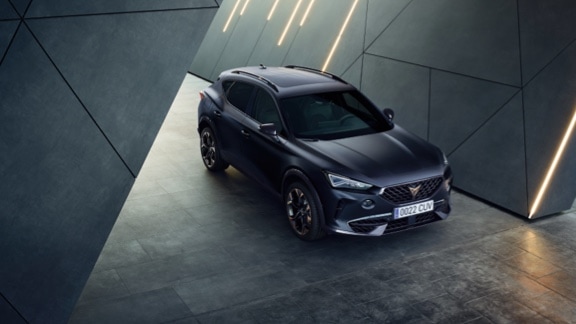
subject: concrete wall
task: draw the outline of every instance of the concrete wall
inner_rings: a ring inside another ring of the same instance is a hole
[[[134,0],[123,1],[109,0],[82,1],[60,0],[0,0],[0,323],[28,322],[33,323],[66,322],[103,246],[200,43],[220,3],[210,0],[182,0],[168,1]]]
[[[576,140],[570,140],[539,206],[531,215],[536,197],[576,108],[576,2],[569,0],[550,1],[540,0],[358,0],[327,69],[356,85],[381,107],[395,108],[398,123],[441,147],[449,156],[455,172],[455,183],[458,188],[521,215],[535,217],[551,214],[571,208],[576,196]],[[189,70],[207,79],[214,80],[221,70],[243,65],[303,65],[321,69],[355,1],[351,0],[315,0],[305,23],[300,27],[300,22],[311,0],[303,0],[282,44],[277,43],[298,1],[280,1],[271,19],[267,20],[275,1],[269,0],[250,0],[241,16],[240,11],[246,0],[229,0],[222,4]],[[230,17],[229,28],[223,33],[223,27]],[[238,10],[231,15],[237,2]]]

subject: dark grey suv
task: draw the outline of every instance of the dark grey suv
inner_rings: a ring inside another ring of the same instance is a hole
[[[445,155],[436,147],[393,123],[393,111],[389,109],[380,110],[352,85],[329,73],[302,67],[260,67],[239,68],[223,72],[215,83],[201,92],[198,116],[202,160],[209,171],[221,171],[232,165],[282,197],[291,228],[298,237],[305,240],[317,239],[328,233],[377,236],[426,224],[446,218],[450,211],[450,197],[452,173]]]

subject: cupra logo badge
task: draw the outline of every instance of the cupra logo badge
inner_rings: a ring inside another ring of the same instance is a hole
[[[422,186],[421,184],[419,185],[414,187],[410,186],[408,187],[412,195],[413,199],[415,199]]]

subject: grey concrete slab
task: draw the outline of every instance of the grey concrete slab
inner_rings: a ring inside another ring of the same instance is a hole
[[[496,293],[492,295],[480,298],[470,302],[466,305],[474,309],[493,322],[527,322],[550,323],[552,322],[543,317],[536,312],[519,303],[509,296]]]
[[[429,318],[434,322],[446,322],[463,323],[475,320],[482,317],[480,314],[466,305],[461,303],[453,297],[449,295],[443,295],[430,300],[415,304],[413,307],[417,309],[421,313],[428,318]]]
[[[26,28],[21,27],[0,68],[0,160],[0,204],[2,208],[0,220],[0,243],[3,260],[0,264],[0,291],[28,321],[33,322],[49,319],[56,322],[66,320],[87,279],[128,193],[134,179],[40,47]]]
[[[364,59],[362,77],[362,86],[361,90],[376,104],[382,109],[387,108],[391,108],[396,111],[394,120],[403,127],[425,139],[428,139],[429,111],[430,69],[383,58],[372,55],[365,55]]]
[[[75,2],[71,3],[65,0],[35,0],[31,5],[26,16],[27,18],[36,17],[44,17],[61,16],[95,14],[159,10],[181,9],[200,8],[214,8],[218,5],[212,0],[175,0],[167,2],[166,1],[140,0],[136,1],[132,0],[127,1],[99,0],[87,2]]]
[[[210,12],[202,10],[179,10],[111,15],[103,15],[34,20],[29,21],[29,25],[71,86],[134,174],[138,173],[169,107],[184,77],[185,72],[212,18]],[[185,31],[181,26],[189,26]]]
[[[528,179],[529,201],[534,201],[537,194],[567,130],[569,124],[576,111],[572,89],[576,86],[576,63],[573,59],[576,55],[576,44],[575,42],[559,56],[524,89],[527,171],[529,175]],[[551,181],[548,192],[535,216],[548,215],[565,210],[570,209],[576,196],[576,174],[574,170],[574,161],[576,161],[576,142],[572,133],[571,139],[567,144],[566,150]]]
[[[368,53],[405,61],[512,85],[520,86],[520,57],[516,1],[508,0],[488,3],[481,0],[468,1],[448,0],[436,1],[416,0],[411,3],[385,32],[367,49]]]
[[[360,89],[362,80],[362,70],[364,55],[360,55],[349,67],[340,75],[342,79]]]
[[[519,91],[517,88],[444,72],[433,70],[431,75],[430,106],[430,136],[429,140],[439,146],[448,155],[454,151],[459,145],[463,143]]]
[[[524,128],[522,123],[511,123],[510,121],[523,120],[522,99],[521,94],[516,94],[513,99],[509,102],[482,127],[454,152],[450,156],[450,160],[455,176],[455,186],[465,191],[502,206],[521,215],[528,215],[528,204],[526,186],[526,164],[524,152]]]
[[[190,311],[173,289],[166,288],[155,290],[116,299],[111,302],[99,304],[97,307],[89,307],[79,306],[73,313],[69,323],[101,323],[106,322],[110,323],[114,322],[129,323],[161,323],[176,320],[191,314]]]
[[[518,4],[522,57],[522,69],[524,84],[527,84],[542,69],[549,63],[571,42],[576,38],[576,5],[573,1],[567,0],[555,1],[551,2],[534,0],[520,0]]]

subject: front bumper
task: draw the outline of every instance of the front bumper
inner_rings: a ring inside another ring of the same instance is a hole
[[[363,192],[338,190],[330,188],[327,196],[323,197],[325,218],[325,231],[349,235],[370,236],[380,236],[424,225],[447,218],[451,210],[450,201],[451,179],[444,179],[439,188],[426,197],[420,197],[416,200],[399,203],[391,202],[376,191]],[[406,217],[395,218],[393,209],[406,206],[429,200],[434,200],[434,210]],[[373,202],[367,204],[367,200]]]

